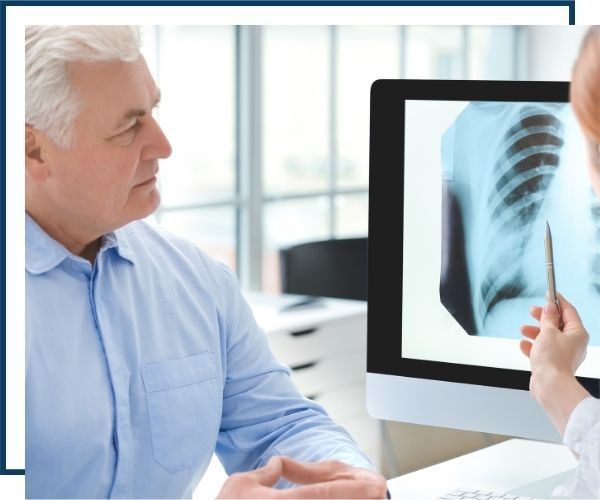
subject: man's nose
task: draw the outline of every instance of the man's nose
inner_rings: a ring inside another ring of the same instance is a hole
[[[153,127],[152,134],[145,149],[145,159],[154,159],[159,158],[164,159],[169,157],[172,152],[172,148],[167,138],[159,124],[153,118]]]

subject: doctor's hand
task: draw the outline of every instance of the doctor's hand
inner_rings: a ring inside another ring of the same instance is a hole
[[[532,307],[530,311],[532,317],[539,321],[539,326],[525,325],[521,327],[522,334],[532,340],[533,344],[523,339],[520,344],[522,352],[530,358],[532,373],[534,378],[548,371],[553,371],[566,375],[573,376],[586,355],[586,348],[589,336],[581,321],[578,313],[574,306],[560,295],[560,304],[562,312],[563,329],[559,328],[561,316],[554,304],[548,303],[544,308],[538,307]]]
[[[530,358],[531,368],[530,391],[546,411],[559,431],[563,435],[569,416],[577,404],[590,395],[575,379],[575,372],[586,356],[586,348],[589,337],[574,306],[560,295],[560,306],[562,313],[562,318],[555,304],[549,303],[544,307],[531,307],[530,314],[539,321],[539,326],[525,325],[521,327],[521,333],[533,341],[521,340],[520,345],[521,351]],[[562,320],[562,331],[559,327]]]
[[[387,490],[385,479],[378,474],[368,470],[355,468],[338,461],[326,461],[314,463],[301,463],[282,456],[275,456],[263,467],[249,472],[233,474],[228,478],[217,498],[270,498],[279,499],[302,498],[352,498],[385,499]],[[272,486],[282,478],[300,486],[288,489],[276,489]]]

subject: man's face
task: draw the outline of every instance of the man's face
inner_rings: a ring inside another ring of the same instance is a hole
[[[75,120],[71,145],[66,151],[51,146],[46,154],[51,173],[45,182],[45,193],[51,197],[53,207],[60,211],[62,218],[73,217],[102,234],[149,215],[159,206],[160,198],[156,184],[159,158],[167,158],[171,153],[171,146],[151,113],[160,98],[159,93],[142,56],[134,63],[119,62],[93,63],[76,62],[69,65],[71,82],[83,104],[81,113]]]

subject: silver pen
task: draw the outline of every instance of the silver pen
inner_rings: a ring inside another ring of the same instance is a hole
[[[552,237],[549,224],[546,220],[546,228],[544,242],[545,248],[547,283],[546,297],[548,302],[556,304],[559,315],[561,317],[560,326],[562,329],[562,318],[560,304],[556,290],[556,284],[554,268]]]

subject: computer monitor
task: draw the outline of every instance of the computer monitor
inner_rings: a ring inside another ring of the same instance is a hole
[[[582,136],[568,102],[568,82],[544,82],[379,80],[371,86],[367,385],[367,408],[372,416],[383,419],[524,437],[555,442],[561,438],[529,392],[529,360],[519,351],[520,325],[536,323],[528,314],[529,306],[545,304],[546,279],[544,231],[547,220],[553,232],[557,290],[577,306],[591,336],[587,357],[577,372],[582,384],[596,397],[600,389],[600,204],[593,195],[586,169]]]

